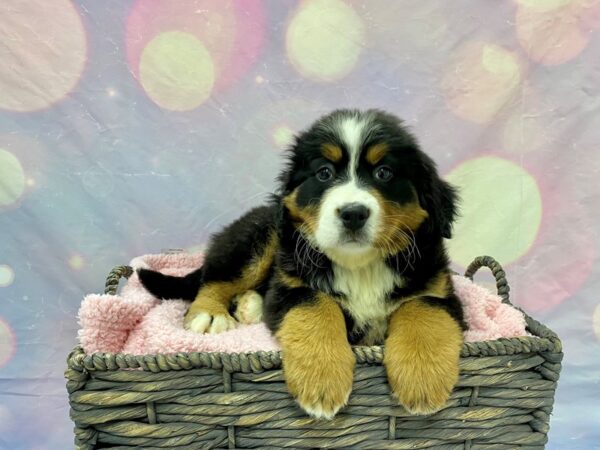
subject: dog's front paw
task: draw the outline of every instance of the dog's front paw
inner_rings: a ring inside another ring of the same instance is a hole
[[[458,379],[459,373],[458,359],[452,361],[442,356],[440,360],[420,361],[401,360],[403,358],[386,358],[385,364],[392,393],[410,414],[431,414],[443,409]]]
[[[215,334],[234,329],[237,325],[236,320],[227,313],[219,314],[212,314],[206,311],[195,311],[191,314],[189,311],[184,320],[184,326],[185,328],[200,334],[206,333]]]
[[[352,389],[353,373],[355,358],[349,346],[345,348],[332,349],[332,355],[327,359],[319,358],[314,355],[284,355],[283,364],[286,382],[289,390],[303,410],[313,417],[319,419],[332,419],[341,408],[346,405]]]
[[[393,394],[411,414],[430,414],[438,411],[444,407],[459,377],[459,365],[460,353],[463,337],[459,323],[442,308],[419,300],[406,303],[396,310],[390,319],[385,347],[384,361],[391,390]]]

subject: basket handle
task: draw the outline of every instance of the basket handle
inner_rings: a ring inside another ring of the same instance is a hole
[[[129,278],[133,273],[133,268],[129,266],[123,265],[114,267],[108,275],[106,280],[104,293],[107,294],[114,295],[117,293],[119,282],[121,278]]]
[[[482,267],[488,267],[492,272],[496,281],[497,293],[502,299],[503,303],[510,304],[509,295],[510,288],[506,279],[506,275],[501,265],[493,258],[489,256],[479,256],[469,265],[465,272],[465,277],[466,277],[472,280],[474,274]]]

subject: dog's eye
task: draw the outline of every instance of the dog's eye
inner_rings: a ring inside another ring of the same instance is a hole
[[[319,181],[324,182],[328,181],[333,178],[334,174],[334,169],[330,166],[326,165],[328,166],[323,166],[318,169],[316,173],[316,176]]]
[[[393,177],[393,173],[392,169],[388,166],[378,166],[374,171],[374,177],[378,180],[383,182],[387,182],[388,181]]]

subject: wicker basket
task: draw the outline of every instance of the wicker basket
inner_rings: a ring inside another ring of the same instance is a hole
[[[308,418],[296,405],[286,389],[282,375],[280,353],[262,352],[245,354],[191,353],[140,356],[102,353],[87,355],[78,346],[69,354],[66,375],[77,449],[116,448],[224,449],[335,448],[379,449],[543,449],[546,442],[550,416],[562,358],[561,342],[555,333],[527,316],[528,329],[534,336],[464,344],[461,355],[461,377],[446,408],[431,416],[411,416],[391,398],[382,361],[383,347],[354,347],[357,362],[353,390],[349,403],[332,421],[318,421]],[[467,269],[466,276],[470,277],[482,266],[488,266],[495,276],[499,293],[507,303],[509,290],[502,267],[490,257],[479,257]],[[106,284],[106,292],[115,294],[120,278],[131,275],[131,267],[121,266],[111,271]]]

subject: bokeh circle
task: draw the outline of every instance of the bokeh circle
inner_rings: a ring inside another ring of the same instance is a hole
[[[491,120],[513,97],[522,80],[522,71],[521,64],[516,54],[496,44],[487,42],[469,42],[459,49],[451,59],[442,76],[441,87],[447,104],[452,111],[461,118],[477,123],[485,123]]]
[[[14,271],[9,265],[2,264],[1,266],[0,264],[0,287],[6,287],[12,284],[14,280],[15,276]]]
[[[203,97],[231,86],[243,76],[257,59],[264,43],[265,27],[264,6],[260,0],[183,0],[175,2],[166,2],[162,0],[137,0],[133,5],[127,20],[125,38],[128,64],[132,73],[153,101],[167,109],[188,110],[201,103]],[[178,55],[170,56],[161,46],[171,47]],[[203,80],[197,79],[189,69],[203,76]],[[191,92],[191,99],[184,100],[185,92]],[[176,90],[182,83],[186,85],[182,91]],[[143,63],[142,59],[152,56],[149,61]]]
[[[9,324],[0,317],[0,368],[1,368],[10,362],[16,351],[16,338],[14,333]]]
[[[349,4],[339,0],[311,0],[300,3],[287,28],[286,40],[287,54],[290,61],[296,69],[304,76],[315,81],[326,82],[336,81],[347,75],[357,64],[365,42],[365,27],[359,15]]]
[[[85,66],[87,53],[87,39],[82,22],[77,10],[69,0],[47,0],[39,2],[16,0],[3,0],[0,4],[0,78],[0,108],[21,112],[33,111],[46,108],[65,97],[75,86],[80,78]]]
[[[22,166],[19,160],[12,153],[0,148],[0,208],[12,205],[20,198],[25,190],[26,184],[26,177]]]
[[[211,56],[202,43],[193,34],[177,31],[172,31],[159,34],[151,40],[142,52],[139,70],[141,83],[149,97],[160,106],[170,110],[179,111],[188,111],[197,107],[209,98],[215,81],[215,69]]]
[[[77,271],[82,269],[83,268],[85,264],[85,260],[82,255],[78,254],[75,254],[71,255],[68,261],[69,267],[73,270]]]
[[[587,45],[590,39],[590,32],[583,27],[580,19],[582,11],[581,0],[561,1],[557,0],[551,1],[545,0],[541,2],[534,0],[528,0],[520,3],[517,9],[515,23],[517,36],[522,48],[532,60],[541,64],[551,66],[561,64],[573,59],[580,54]]]
[[[448,174],[447,180],[459,188],[461,200],[460,205],[460,215],[454,227],[454,237],[448,241],[449,252],[453,261],[465,267],[477,256],[488,254],[492,255],[504,264],[510,264],[525,255],[535,240],[541,223],[542,213],[542,198],[535,178],[522,167],[509,160],[493,156],[484,156],[465,161]]]

